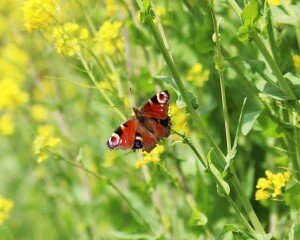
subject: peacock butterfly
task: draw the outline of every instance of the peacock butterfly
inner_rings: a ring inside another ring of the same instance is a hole
[[[141,149],[149,153],[156,146],[157,142],[164,138],[170,136],[171,123],[170,118],[168,115],[169,103],[170,96],[167,90],[162,92],[158,93],[149,99],[140,109],[134,107],[133,109],[135,116],[133,116],[126,121],[117,128],[107,142],[107,146],[111,149],[117,148],[126,150],[127,149],[134,149],[132,150]]]

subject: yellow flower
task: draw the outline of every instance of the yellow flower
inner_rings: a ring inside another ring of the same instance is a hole
[[[15,128],[14,123],[12,119],[12,116],[9,114],[5,114],[1,116],[0,117],[0,134],[3,135],[11,135],[14,131]]]
[[[117,22],[117,21],[113,22],[109,21],[105,21],[101,27],[100,28],[96,35],[95,41],[96,43],[96,50],[101,51],[106,54],[110,55],[114,55],[117,51],[123,51],[124,47],[124,43],[123,39],[120,35],[120,31],[122,24],[121,22]]]
[[[292,174],[288,171],[284,173],[279,173],[275,174],[268,170],[265,171],[266,177],[267,178],[259,178],[256,188],[258,188],[255,195],[255,199],[258,200],[264,200],[270,198],[275,198],[281,195],[282,195],[282,190],[283,188],[289,180],[291,175]]]
[[[112,166],[117,156],[116,152],[114,151],[106,151],[103,158],[104,159],[104,163],[103,161],[102,165],[104,168],[108,168]]]
[[[184,110],[179,108],[178,108],[176,104],[171,104],[170,107],[170,112],[172,127],[172,129],[178,132],[182,132],[188,135],[190,131],[187,125],[187,116]],[[173,136],[174,140],[178,140],[180,138],[176,135]]]
[[[12,200],[6,199],[2,197],[0,197],[0,225],[4,223],[3,222],[9,218],[11,210],[12,210],[14,204]]]
[[[37,122],[42,121],[46,121],[44,120],[48,119],[48,115],[49,115],[48,111],[44,106],[36,104],[36,105],[31,106],[30,111],[30,113],[34,120],[39,121]]]
[[[2,79],[4,80],[0,80],[0,97],[1,95],[0,102],[0,110],[3,109],[9,108],[15,106],[25,103],[28,101],[29,97],[27,93],[21,90],[20,85],[12,79]]]
[[[267,0],[270,5],[273,6],[277,6],[281,5],[281,0]]]
[[[300,74],[300,55],[293,55],[292,58],[293,56],[293,60],[295,68],[298,74]]]
[[[54,27],[53,31],[54,45],[56,50],[59,54],[63,54],[69,56],[73,56],[78,52],[80,51],[81,47],[82,41],[87,39],[89,35],[88,30],[84,28],[80,28],[78,24],[74,23],[66,23],[62,26],[58,26]]]
[[[209,78],[210,73],[209,70],[204,70],[202,65],[199,63],[197,63],[188,71],[187,76],[187,80],[191,82],[197,86],[199,87],[203,87],[204,84]]]
[[[143,159],[136,162],[135,165],[136,168],[140,168],[145,165],[151,162],[153,163],[157,163],[160,162],[160,156],[163,152],[164,151],[164,147],[161,145],[157,145],[157,147],[153,149],[150,153],[144,152],[143,153],[144,158]]]
[[[255,194],[255,199],[258,200],[265,200],[271,197],[271,195],[267,192],[262,189],[258,189]]]
[[[48,158],[49,156],[49,150],[53,149],[61,140],[60,138],[55,137],[51,136],[53,135],[54,127],[50,125],[45,125],[38,128],[38,134],[35,138],[33,144],[33,151],[34,155],[37,155],[37,161],[38,163],[42,162]]]
[[[117,4],[115,0],[105,0],[106,10],[105,8],[105,13],[110,16],[114,14],[116,12],[117,8]]]
[[[56,0],[28,0],[24,2],[23,9],[24,18],[25,26],[28,32],[33,32],[39,29],[44,29],[48,27],[55,22],[56,15],[58,7],[57,2]]]

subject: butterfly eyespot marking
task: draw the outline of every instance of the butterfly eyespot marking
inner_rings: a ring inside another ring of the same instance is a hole
[[[139,149],[143,148],[144,145],[141,137],[139,133],[136,133],[136,134],[133,146],[132,148],[135,149]]]
[[[107,146],[111,149],[115,148],[116,147],[120,144],[120,136],[118,134],[114,133],[112,135],[107,142]]]
[[[163,91],[163,92],[158,93],[156,96],[158,103],[163,104],[164,104],[168,101],[170,96],[168,92],[167,91]]]

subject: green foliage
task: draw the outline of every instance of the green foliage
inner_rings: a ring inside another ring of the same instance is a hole
[[[237,35],[238,39],[241,41],[243,41],[248,40],[251,33],[256,27],[259,20],[261,16],[260,12],[260,8],[258,0],[250,0],[245,6],[241,15],[242,21],[243,21],[243,25],[239,28]]]
[[[300,186],[300,56],[299,5],[297,1],[281,1],[280,6],[273,6],[271,1],[210,1],[205,0],[161,1],[139,0],[135,1],[95,0],[46,1],[40,0],[5,0],[0,5],[0,204],[0,239],[106,239],[249,239],[300,239]],[[171,135],[159,143],[161,150],[147,154],[140,151],[108,150],[106,141],[123,121],[133,116],[132,107],[139,107],[160,90],[168,90],[170,94]]]

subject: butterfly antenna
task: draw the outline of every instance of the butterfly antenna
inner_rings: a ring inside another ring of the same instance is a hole
[[[134,108],[135,104],[135,101],[133,96],[132,89],[130,86],[129,88],[131,100],[131,108]]]

